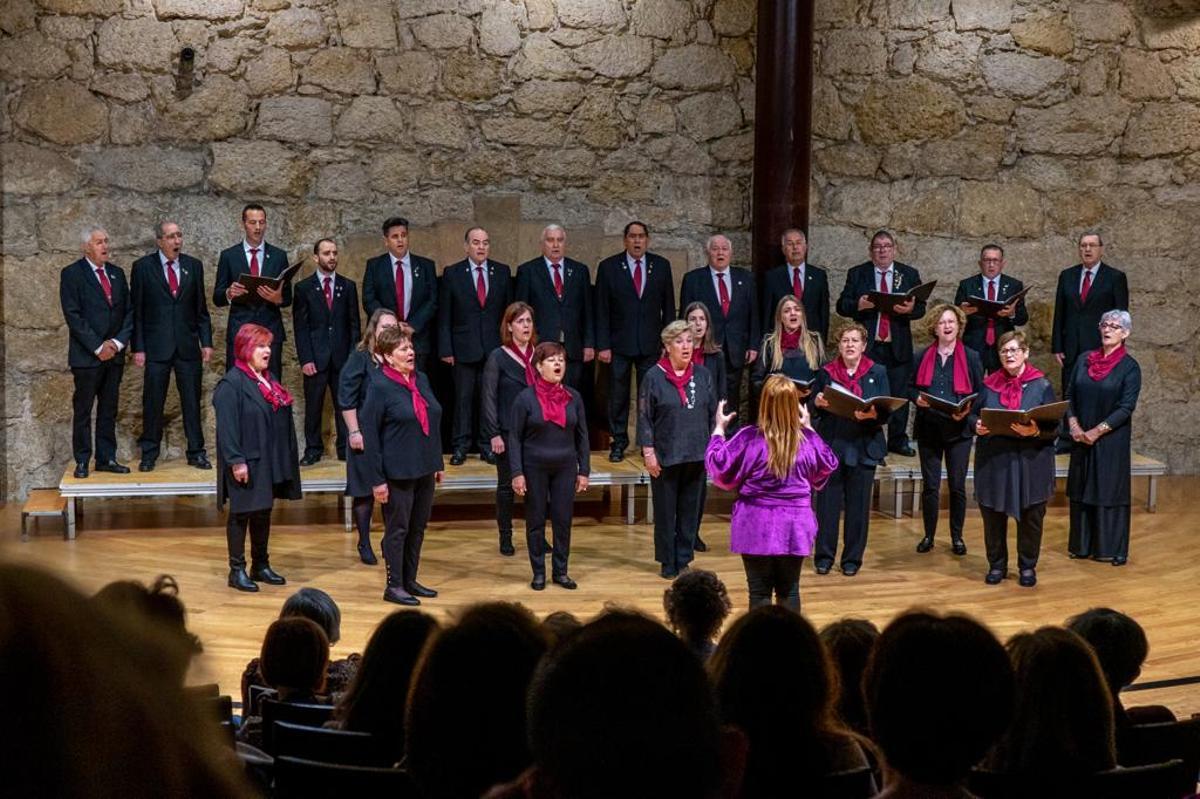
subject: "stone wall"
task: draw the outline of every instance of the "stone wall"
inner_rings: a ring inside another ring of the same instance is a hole
[[[159,214],[173,215],[185,229],[185,250],[205,260],[210,291],[217,251],[239,239],[238,212],[245,200],[262,200],[269,212],[268,239],[298,254],[330,233],[341,239],[344,271],[359,277],[365,258],[382,250],[378,223],[397,212],[412,220],[414,250],[447,263],[462,257],[461,232],[475,218],[490,226],[496,257],[514,264],[537,253],[537,233],[548,220],[567,225],[572,254],[588,262],[619,249],[621,226],[636,215],[652,225],[657,249],[674,253],[678,270],[699,261],[702,239],[716,230],[736,231],[735,244],[746,253],[752,117],[754,0],[107,0],[5,0],[0,5],[0,76],[3,80],[2,161],[7,489],[15,497],[34,486],[55,485],[71,458],[69,432],[71,377],[65,366],[66,333],[57,302],[58,269],[78,256],[78,228],[93,222],[108,227],[116,263],[125,267],[152,248],[152,223]],[[142,377],[130,364],[122,386],[120,457],[135,462]],[[182,436],[174,397],[169,400],[165,457],[181,454]],[[180,80],[180,51],[195,50],[195,81]],[[289,345],[288,381],[298,385],[300,375]],[[223,312],[215,314],[219,353],[224,344]],[[220,376],[215,362],[205,373],[206,388]]]
[[[1200,329],[1200,298],[1188,277],[1187,251],[1200,217],[1200,16],[1194,4],[1161,0],[1126,2],[1065,2],[1055,0],[817,0],[812,229],[813,262],[829,264],[840,277],[848,266],[866,259],[869,230],[887,226],[897,231],[901,260],[919,266],[923,278],[940,280],[936,296],[951,300],[958,281],[975,272],[980,245],[995,240],[1007,249],[1009,273],[1035,285],[1029,301],[1035,363],[1050,370],[1049,331],[1057,272],[1078,261],[1075,239],[1086,228],[1101,229],[1107,246],[1104,260],[1128,271],[1134,329],[1129,346],[1143,367],[1143,390],[1135,420],[1134,449],[1167,461],[1174,471],[1195,472],[1200,465],[1195,433],[1200,407],[1190,399],[1197,386],[1195,337]]]

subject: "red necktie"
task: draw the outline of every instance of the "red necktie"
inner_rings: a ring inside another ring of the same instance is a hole
[[[96,271],[108,304],[112,307],[113,301],[112,288],[111,283],[103,267],[97,267]]]
[[[890,338],[890,314],[882,312],[879,315],[877,337],[878,340],[886,340]],[[890,293],[887,281],[887,273],[883,272],[879,274],[879,291],[882,293]]]
[[[323,280],[323,287],[325,301],[328,309],[332,310],[333,305],[332,284],[332,279],[326,276]]]
[[[173,298],[178,296],[178,287],[179,289],[178,279],[175,272],[174,265],[174,261],[169,261],[166,263],[168,284],[170,292]]]
[[[795,267],[793,271],[793,278],[792,282],[793,294],[797,299],[803,299],[803,282],[801,276],[801,271],[799,267]]]
[[[259,276],[260,270],[257,255],[258,248],[251,248],[250,251],[249,269],[252,276]]]
[[[1086,303],[1092,283],[1092,272],[1085,270],[1085,274],[1080,294],[1080,300],[1081,304]]]
[[[988,346],[994,345],[996,339],[995,332],[995,317],[988,319],[985,341]],[[995,301],[995,283],[992,279],[987,282],[987,300],[991,301]]]
[[[719,300],[723,317],[727,316],[730,308],[730,296],[725,283],[726,276],[724,272],[717,272]]]
[[[643,283],[641,269],[641,259],[635,259],[633,274],[633,282],[636,295],[640,298],[642,294],[642,289]]]
[[[396,312],[400,321],[405,321],[406,317],[405,310],[405,289],[404,285],[405,279],[404,267],[402,261],[396,261],[395,266],[395,270]]]
[[[563,298],[564,288],[560,270],[562,265],[556,262],[551,264],[554,270],[554,289],[558,299],[560,300]]]
[[[481,308],[486,306],[487,290],[483,275],[483,271],[482,266],[475,266],[476,276],[476,292],[478,301]]]

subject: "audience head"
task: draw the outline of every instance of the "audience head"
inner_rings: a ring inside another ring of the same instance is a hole
[[[759,403],[757,425],[762,432],[768,448],[768,469],[776,477],[782,481],[795,467],[796,457],[804,437],[800,411],[801,397],[800,390],[790,378],[780,374],[768,376],[763,386]]]
[[[1149,652],[1148,640],[1142,626],[1128,615],[1109,608],[1102,607],[1090,609],[1068,620],[1065,627],[1084,639],[1093,649],[1111,692],[1116,693],[1134,682],[1141,672],[1141,668]]]
[[[663,607],[670,625],[691,648],[706,657],[712,641],[719,631],[724,621],[731,611],[732,605],[725,585],[714,572],[700,569],[690,569],[674,579],[670,588],[664,590]]]
[[[883,630],[868,663],[864,684],[872,740],[881,748],[889,768],[910,781],[928,785],[949,785],[960,781],[984,756],[1006,727],[1015,701],[1012,668],[1002,646],[987,628],[965,615],[939,616],[929,612],[911,611],[898,617]],[[939,685],[930,677],[940,674],[955,674],[954,685]]]
[[[406,766],[427,798],[478,796],[494,784],[513,779],[529,766],[531,759],[526,738],[525,695],[536,665],[548,645],[533,613],[519,604],[495,602],[470,606],[454,624],[440,632],[425,649],[412,680],[407,709],[406,738]]]
[[[989,766],[997,771],[1022,774],[1088,774],[1113,768],[1115,764],[1114,720],[1112,699],[1094,652],[1082,638],[1071,631],[1055,627],[1043,627],[1031,633],[1019,633],[1006,644],[1016,678],[1017,702],[1011,725],[996,747]]]
[[[92,599],[97,604],[154,626],[163,636],[168,645],[167,653],[170,658],[179,684],[183,684],[192,656],[202,652],[203,648],[198,638],[186,629],[186,608],[178,596],[179,588],[174,578],[168,575],[160,575],[150,587],[133,580],[117,581],[104,586]]]
[[[580,630],[583,624],[575,615],[567,611],[555,611],[544,617],[540,625],[547,638],[550,649],[556,647]]]
[[[72,799],[134,799],[165,796],[251,796],[206,712],[186,697],[168,654],[171,644],[159,625],[146,625],[142,609],[134,611],[122,601],[90,600],[58,579],[24,566],[0,564],[0,699],[0,716],[8,720],[10,732],[0,750],[0,771],[4,776],[4,793],[15,796],[51,796]]]
[[[880,635],[879,629],[871,622],[864,619],[846,618],[831,623],[820,631],[820,636],[825,646],[841,687],[837,707],[837,714],[841,722],[851,729],[864,735],[868,734],[867,717],[863,689],[863,676],[872,651]]]
[[[341,611],[330,595],[318,588],[304,587],[292,594],[285,602],[281,610],[279,618],[298,617],[306,618],[318,624],[325,633],[329,644],[334,646],[340,639]]]
[[[329,658],[329,641],[321,627],[311,619],[300,616],[293,616],[278,619],[269,626],[263,641],[260,657],[260,670],[266,683],[278,692],[281,699],[286,700],[293,696],[313,695],[319,693],[324,686]]]
[[[609,611],[588,624],[546,656],[538,668],[529,693],[529,739],[536,765],[533,777],[538,795],[555,799],[606,799],[610,797],[661,799],[714,797],[721,789],[722,740],[713,694],[701,663],[680,640],[655,621],[627,611]]]

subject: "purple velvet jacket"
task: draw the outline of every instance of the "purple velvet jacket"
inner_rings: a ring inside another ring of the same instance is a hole
[[[838,457],[814,431],[806,431],[793,468],[784,480],[778,478],[767,468],[768,452],[765,438],[756,426],[741,428],[729,441],[718,435],[711,436],[705,459],[707,471],[713,482],[721,488],[737,492],[732,514],[730,541],[731,551],[737,554],[811,556],[817,531],[817,523],[812,507],[812,494],[824,487],[829,477],[838,467]]]

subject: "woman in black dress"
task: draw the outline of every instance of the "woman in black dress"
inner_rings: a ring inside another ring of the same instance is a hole
[[[756,404],[764,382],[769,374],[782,374],[796,381],[811,383],[817,375],[824,361],[823,345],[819,335],[808,330],[803,306],[794,296],[788,295],[780,299],[775,310],[773,331],[764,337],[759,356],[754,363],[751,374],[751,384]]]
[[[499,552],[506,557],[516,553],[512,539],[514,494],[512,484],[512,474],[505,445],[510,417],[509,413],[518,395],[526,388],[533,385],[535,373],[531,361],[536,341],[532,306],[519,301],[509,305],[503,315],[500,329],[502,345],[489,354],[483,370],[480,417],[483,437],[490,440],[491,451],[497,456],[496,518],[499,532]]]
[[[534,384],[517,395],[510,412],[509,434],[506,442],[514,492],[525,499],[526,536],[533,576],[531,586],[535,591],[545,588],[545,522],[549,515],[553,528],[552,581],[564,588],[573,589],[578,585],[567,574],[574,494],[587,490],[590,461],[587,426],[582,398],[577,391],[563,384],[566,366],[565,349],[557,342],[543,342],[535,348],[531,361],[535,373]]]
[[[1012,424],[1010,435],[991,431],[979,420],[974,427],[979,437],[976,447],[974,486],[983,522],[989,570],[984,581],[989,584],[999,584],[1008,574],[1007,520],[1010,516],[1018,521],[1017,538],[1019,585],[1026,587],[1037,585],[1036,573],[1047,501],[1053,496],[1055,477],[1054,443],[1055,429],[1041,430],[1036,422]],[[1027,362],[1029,350],[1023,331],[1009,331],[1001,336],[997,344],[1001,368],[984,379],[984,387],[976,406],[980,410],[990,408],[1014,410],[1027,410],[1056,401],[1052,385],[1042,372]]]
[[[962,536],[966,510],[966,477],[976,418],[971,414],[973,402],[954,414],[935,408],[921,395],[925,394],[956,404],[981,391],[983,378],[981,359],[975,351],[964,346],[961,339],[966,323],[966,314],[959,308],[949,304],[935,306],[929,317],[929,330],[935,340],[917,356],[909,396],[917,407],[914,424],[914,437],[917,442],[923,483],[921,501],[925,535],[915,548],[919,554],[932,550],[939,515],[942,463],[944,458],[949,488],[949,524],[953,554],[961,556],[968,552]]]
[[[375,351],[383,360],[379,375],[372,381],[358,419],[364,442],[363,456],[375,500],[382,504],[385,531],[381,546],[387,573],[387,586],[383,596],[384,600],[403,605],[420,605],[418,597],[433,598],[438,592],[419,584],[417,575],[425,529],[431,513],[435,483],[440,481],[444,469],[439,434],[442,410],[425,375],[415,371],[415,355],[410,330],[394,327],[377,332]]]
[[[1125,350],[1125,341],[1131,333],[1131,317],[1126,310],[1114,310],[1103,314],[1100,323],[1101,347],[1078,359],[1066,391],[1069,429],[1073,441],[1067,485],[1070,508],[1069,552],[1072,558],[1090,557],[1120,566],[1127,562],[1130,527],[1131,418],[1136,406],[1141,386],[1140,366]]]
[[[301,499],[301,480],[290,393],[269,373],[272,333],[257,324],[245,324],[237,331],[233,347],[235,362],[215,387],[213,398],[216,420],[217,450],[217,494],[218,508],[229,501],[230,511],[226,525],[230,571],[227,585],[241,591],[259,591],[256,581],[282,586],[287,581],[270,567],[268,551],[270,516],[275,498]],[[252,565],[250,576],[246,575],[245,544],[247,528],[250,534]]]
[[[692,360],[695,365],[702,366],[709,371],[717,397],[718,402],[726,397],[726,373],[723,352],[716,343],[712,332],[707,305],[696,300],[684,308],[683,319],[688,322],[693,334]],[[708,548],[700,536],[700,529],[707,493],[707,479],[702,484],[697,506],[696,534],[694,548],[695,552],[706,552]]]
[[[368,386],[383,360],[374,352],[376,337],[379,331],[397,326],[398,321],[391,310],[380,308],[373,313],[366,327],[362,340],[348,358],[340,373],[338,391],[338,400],[348,432],[346,468],[347,495],[352,497],[352,515],[358,535],[358,553],[363,564],[374,565],[378,562],[370,541],[370,527],[374,508],[373,485],[365,471],[365,463],[362,457],[363,439],[358,420],[358,411],[365,401]]]
[[[717,401],[711,375],[704,366],[695,365],[692,358],[693,338],[689,322],[681,320],[667,324],[661,335],[666,354],[648,371],[639,388],[637,438],[651,482],[655,519],[655,560],[661,564],[660,575],[671,580],[692,561],[698,520],[695,510],[706,478],[704,463],[705,452],[716,411]]]
[[[856,411],[853,421],[827,412],[821,413],[816,426],[817,432],[837,456],[839,463],[822,492],[817,495],[818,533],[814,556],[816,572],[825,575],[831,570],[839,538],[839,524],[844,509],[844,544],[840,563],[843,576],[855,576],[859,571],[867,542],[871,496],[873,490],[875,469],[886,456],[885,417],[876,407],[866,411]],[[815,402],[817,409],[829,408],[823,393],[833,382],[863,399],[889,395],[886,369],[865,355],[867,331],[861,324],[848,323],[838,335],[838,357],[824,365]]]

